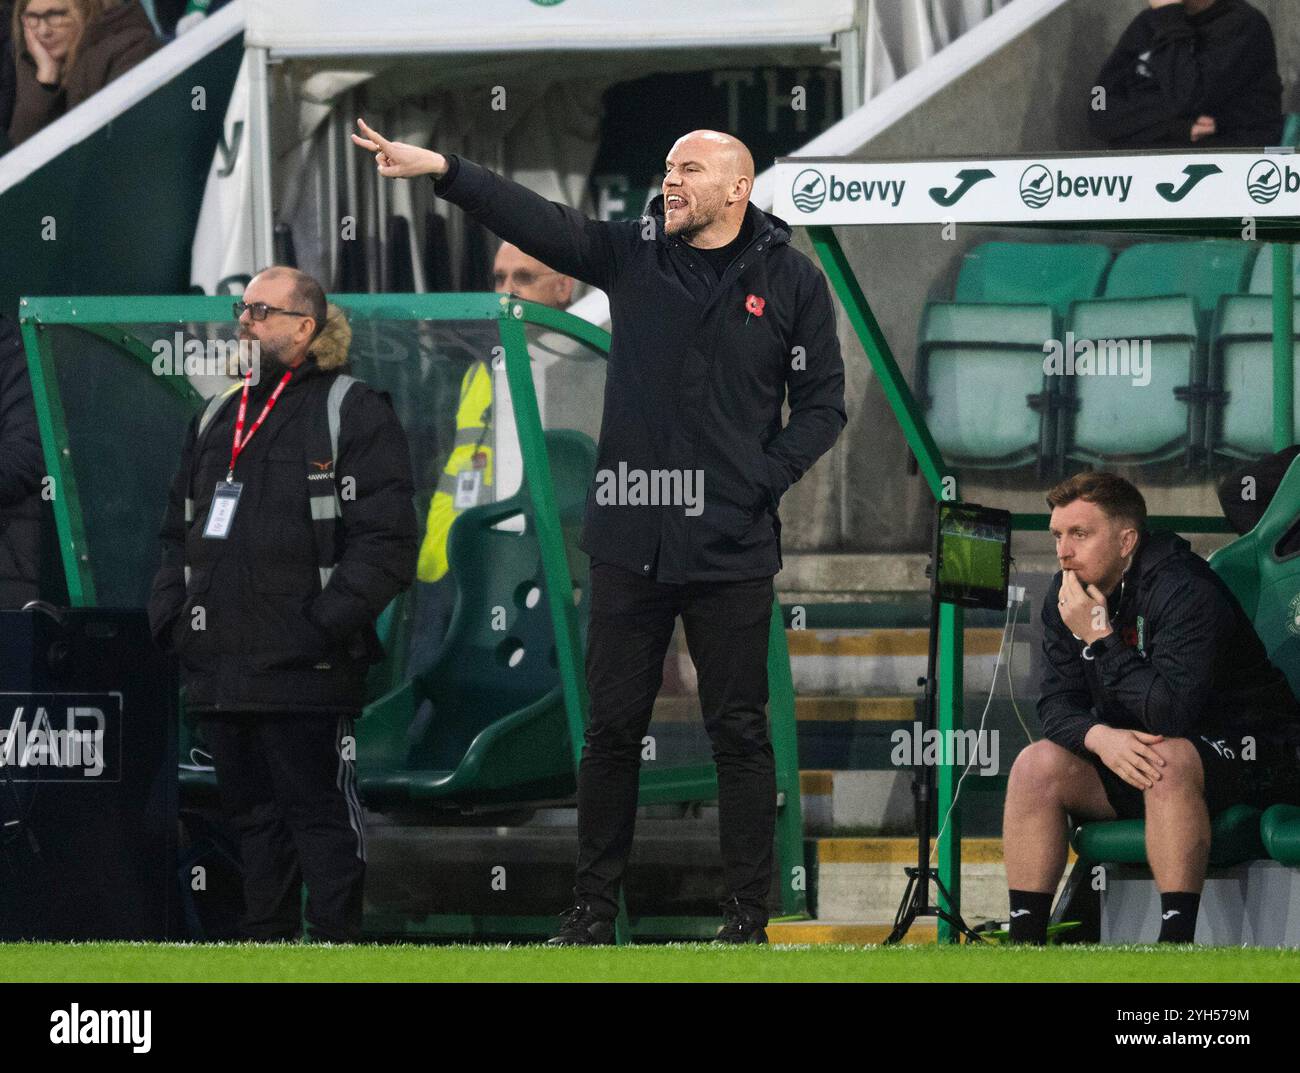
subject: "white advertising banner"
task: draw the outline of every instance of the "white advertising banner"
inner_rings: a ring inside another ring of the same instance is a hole
[[[1300,216],[1300,155],[1253,151],[1211,154],[1165,153],[974,160],[903,162],[785,157],[777,162],[774,212],[791,224],[804,226],[870,224],[1043,223],[1275,218]]]

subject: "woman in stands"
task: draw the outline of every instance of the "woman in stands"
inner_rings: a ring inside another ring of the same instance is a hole
[[[17,145],[77,105],[160,47],[149,18],[137,0],[17,0],[13,10],[12,35],[16,72],[15,102],[8,132],[11,143]]]

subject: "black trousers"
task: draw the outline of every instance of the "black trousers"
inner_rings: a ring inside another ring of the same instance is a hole
[[[301,899],[304,880],[307,891],[305,918],[310,939],[352,943],[360,940],[365,859],[364,827],[356,787],[353,718],[326,714],[233,713],[199,716],[199,732],[212,755],[222,808],[239,839],[244,878],[245,911],[240,928],[249,939],[268,941],[297,938],[304,914]]]
[[[765,923],[772,876],[776,810],[775,764],[766,724],[768,640],[773,597],[773,578],[733,582],[664,584],[605,563],[593,563],[591,571],[591,610],[586,659],[591,715],[578,775],[579,848],[575,897],[603,915],[616,915],[619,889],[634,834],[641,753],[677,616],[682,618],[687,644],[698,673],[699,696],[718,774],[721,851],[727,888],[745,912]]]

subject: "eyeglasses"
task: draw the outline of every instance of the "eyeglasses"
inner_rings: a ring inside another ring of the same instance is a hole
[[[312,314],[299,312],[272,306],[262,302],[248,303],[241,301],[237,301],[233,303],[234,314],[236,319],[240,319],[245,311],[249,313],[252,321],[264,321],[269,314],[276,313],[300,317],[311,317]]]
[[[34,29],[44,22],[52,29],[62,28],[72,21],[72,16],[68,9],[55,9],[49,11],[37,13],[33,12],[23,12],[22,19],[24,25]]]

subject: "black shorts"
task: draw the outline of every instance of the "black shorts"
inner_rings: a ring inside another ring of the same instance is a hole
[[[1294,749],[1257,741],[1254,759],[1242,759],[1242,742],[1234,738],[1213,741],[1195,734],[1190,739],[1200,756],[1204,774],[1204,794],[1209,814],[1213,817],[1233,805],[1246,804],[1262,809],[1278,803],[1300,804],[1300,769]],[[1120,819],[1144,819],[1144,793],[1110,770],[1095,754],[1089,758],[1097,770],[1108,800]]]

